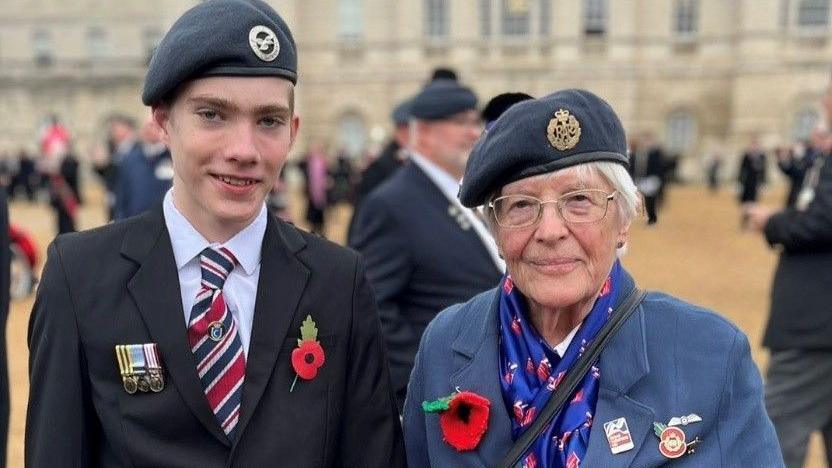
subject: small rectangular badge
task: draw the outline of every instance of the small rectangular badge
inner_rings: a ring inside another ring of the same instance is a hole
[[[625,418],[622,417],[608,422],[604,424],[605,433],[611,450],[613,454],[618,454],[633,449],[634,447],[633,441]]]

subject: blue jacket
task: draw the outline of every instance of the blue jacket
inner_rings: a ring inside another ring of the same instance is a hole
[[[581,467],[653,467],[669,462],[671,467],[782,467],[783,463],[774,429],[765,411],[760,375],[751,358],[747,337],[732,324],[713,313],[660,293],[649,293],[642,304],[624,324],[600,356],[601,379],[597,405],[586,456]],[[403,421],[409,467],[495,467],[512,445],[510,416],[502,400],[498,364],[498,288],[476,296],[468,302],[446,309],[431,322],[422,339],[409,386]],[[449,395],[456,389],[478,393],[491,401],[488,428],[475,451],[458,452],[443,441],[437,414],[424,414],[420,402]],[[659,451],[659,440],[653,431],[653,422],[668,423],[672,417],[685,416],[696,413],[703,421],[682,426],[688,442],[697,436],[702,440],[695,452],[674,460],[664,458]],[[623,417],[627,420],[635,448],[616,455],[612,454],[603,427],[604,423]],[[628,278],[625,290],[632,288],[632,280]]]
[[[121,160],[118,165],[114,219],[119,220],[128,218],[143,213],[161,202],[165,194],[172,184],[172,179],[160,178],[156,171],[163,164],[171,164],[171,153],[167,150],[156,156],[150,157],[146,156],[141,145],[137,143]]]

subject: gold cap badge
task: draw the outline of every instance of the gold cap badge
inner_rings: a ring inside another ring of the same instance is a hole
[[[581,134],[581,129],[580,124],[575,116],[571,115],[568,110],[560,109],[554,114],[554,118],[551,119],[547,128],[547,133],[548,139],[552,146],[561,151],[564,151],[575,147],[579,141]]]

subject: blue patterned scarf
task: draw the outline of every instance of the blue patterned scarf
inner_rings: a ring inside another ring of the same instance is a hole
[[[512,436],[515,441],[532,424],[566,374],[572,367],[609,318],[625,273],[617,260],[592,309],[578,329],[562,358],[540,336],[528,319],[529,315],[524,296],[514,285],[510,275],[504,278],[499,302],[501,383],[503,400],[512,417]],[[577,468],[585,458],[597,400],[600,369],[594,365],[577,389],[570,402],[561,409],[551,424],[532,445],[523,460],[523,468],[548,467]]]

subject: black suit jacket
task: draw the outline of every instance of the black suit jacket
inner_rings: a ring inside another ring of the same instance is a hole
[[[350,234],[349,245],[361,252],[366,261],[368,278],[375,291],[385,340],[390,358],[392,380],[401,406],[422,332],[434,316],[448,306],[466,301],[478,293],[493,287],[500,281],[501,274],[485,246],[472,227],[459,222],[460,214],[453,214],[452,204],[416,164],[409,162],[368,196],[358,213]]]
[[[772,350],[797,349],[832,349],[832,265],[832,157],[826,155],[815,191],[815,197],[805,211],[788,209],[772,216],[765,227],[765,234],[769,244],[783,246],[771,289],[771,314],[764,337],[764,345]]]
[[[87,232],[58,237],[51,245],[31,319],[29,333],[31,390],[27,418],[25,455],[27,466],[238,467],[403,466],[402,436],[387,369],[374,301],[356,254],[269,217],[263,243],[261,267],[236,440],[232,443],[226,437],[208,406],[187,341],[176,266],[161,207],[137,217]],[[118,344],[158,343],[167,386],[159,393],[125,393],[113,349]],[[295,375],[289,359],[300,335],[300,325],[308,313],[315,319],[327,360],[314,380],[298,382],[292,393],[288,392]]]

